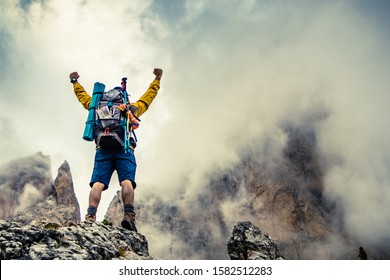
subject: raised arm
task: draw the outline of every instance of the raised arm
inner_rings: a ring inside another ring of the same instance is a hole
[[[138,101],[132,104],[133,105],[137,107],[138,109],[135,115],[138,117],[142,115],[143,113],[147,111],[157,94],[159,89],[160,89],[160,82],[163,72],[163,70],[159,68],[155,68],[153,72],[155,76],[154,80],[152,82],[149,86],[148,90],[144,93]]]
[[[86,92],[82,85],[78,82],[79,75],[77,72],[73,72],[69,75],[70,81],[73,84],[74,92],[78,100],[83,106],[84,108],[88,110],[89,107],[92,99],[90,95]]]

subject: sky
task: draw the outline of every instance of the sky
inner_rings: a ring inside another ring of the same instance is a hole
[[[314,116],[326,114],[326,118],[315,125],[318,145],[325,168],[325,195],[342,203],[345,208],[346,226],[364,240],[390,238],[390,114],[387,107],[390,102],[390,18],[390,3],[384,0],[370,1],[240,0],[192,1],[188,0],[146,1],[33,0],[29,1],[2,0],[0,4],[0,134],[0,164],[41,151],[51,159],[54,178],[65,159],[70,165],[83,218],[86,211],[95,148],[93,143],[82,140],[87,113],[75,97],[68,77],[71,72],[78,71],[81,85],[91,94],[94,82],[102,82],[109,88],[119,85],[122,77],[128,77],[128,90],[134,102],[143,94],[154,77],[153,68],[158,67],[164,70],[159,93],[148,111],[142,116],[137,135],[139,141],[136,153],[138,167],[136,198],[154,193],[166,201],[177,199],[179,194],[196,195],[205,179],[213,170],[229,168],[239,161],[240,151],[251,148],[267,154],[280,155],[287,140],[281,123],[303,125]],[[98,218],[102,219],[109,203],[119,187],[115,173],[109,188],[104,194],[98,211]],[[266,144],[270,139],[273,143],[271,152]],[[181,189],[185,181],[187,189]]]

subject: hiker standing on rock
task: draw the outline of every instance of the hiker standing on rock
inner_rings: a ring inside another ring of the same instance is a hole
[[[86,221],[95,222],[97,210],[101,197],[102,192],[108,188],[112,174],[116,169],[122,190],[121,195],[124,207],[124,216],[121,223],[122,227],[133,231],[137,231],[135,224],[134,197],[134,191],[136,187],[135,177],[136,169],[136,160],[134,154],[134,149],[136,145],[136,136],[133,137],[131,132],[139,126],[139,118],[150,106],[156,96],[160,86],[160,82],[163,72],[161,68],[155,68],[153,72],[155,77],[148,89],[137,102],[130,103],[126,91],[126,78],[123,78],[121,87],[117,87],[107,92],[103,92],[101,99],[94,110],[96,110],[94,126],[94,136],[96,144],[96,152],[94,162],[94,167],[90,183],[89,205],[85,219]],[[69,77],[74,89],[74,93],[79,101],[86,110],[90,109],[92,98],[78,81],[79,76],[77,72],[72,72]]]

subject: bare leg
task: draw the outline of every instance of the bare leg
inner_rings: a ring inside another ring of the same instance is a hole
[[[95,182],[92,187],[89,194],[89,206],[87,210],[87,213],[85,217],[86,221],[95,222],[96,220],[96,216],[97,208],[101,199],[101,194],[104,188],[104,184],[103,184],[99,182]]]
[[[104,188],[104,184],[99,182],[95,182],[92,187],[90,191],[89,198],[89,206],[96,207],[98,207],[99,204],[101,199],[101,195]]]
[[[132,184],[130,180],[125,180],[121,182],[122,192],[122,200],[124,205],[129,205],[129,204],[133,205],[134,201],[134,190]]]

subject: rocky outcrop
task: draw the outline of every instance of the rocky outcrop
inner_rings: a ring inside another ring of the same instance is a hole
[[[34,155],[12,161],[8,164],[0,167],[0,202],[1,204],[0,219],[12,219],[24,223],[28,223],[32,221],[36,221],[44,223],[52,222],[61,224],[74,223],[80,222],[80,215],[79,204],[74,191],[72,176],[69,165],[66,161],[59,167],[57,177],[52,182],[50,156],[44,156],[41,152]]]
[[[72,221],[76,223],[80,222],[80,209],[79,204],[74,191],[73,181],[69,164],[65,161],[58,170],[58,175],[54,181],[54,185],[55,195],[58,205],[65,206],[72,208],[67,211],[71,216],[66,219]]]
[[[5,260],[124,260],[128,259],[133,260],[142,260],[153,259],[149,256],[147,239],[140,234],[123,229],[102,224],[101,222],[95,223],[83,222],[65,227],[55,223],[50,223],[43,225],[37,222],[33,222],[27,225],[19,222],[0,220],[0,259]]]
[[[14,161],[0,169],[0,179],[1,185],[0,192],[3,212],[0,222],[0,260],[72,260],[76,259],[91,260],[134,259],[152,259],[148,251],[148,243],[145,237],[138,233],[129,231],[125,229],[101,223],[80,222],[80,213],[79,204],[74,191],[72,177],[69,165],[66,161],[59,167],[57,176],[52,183],[50,171],[50,159],[39,153],[30,157]]]
[[[231,237],[228,239],[227,244],[228,253],[231,260],[267,260],[284,259],[278,255],[278,249],[276,243],[266,234],[262,232],[259,228],[255,226],[249,221],[243,221],[245,222],[240,222],[236,225],[234,227]]]
[[[80,213],[79,204],[74,191],[72,176],[70,170],[69,164],[65,161],[58,170],[58,174],[56,178],[49,194],[44,197],[42,193],[42,200],[34,205],[25,209],[24,211],[20,212],[12,218],[14,221],[18,221],[25,224],[32,222],[38,222],[42,224],[53,223],[64,225],[72,224],[76,224],[80,222]]]
[[[114,226],[120,226],[123,215],[123,203],[121,197],[121,191],[117,191],[116,195],[114,197],[110,203],[106,213],[104,217],[104,220],[108,223]]]

